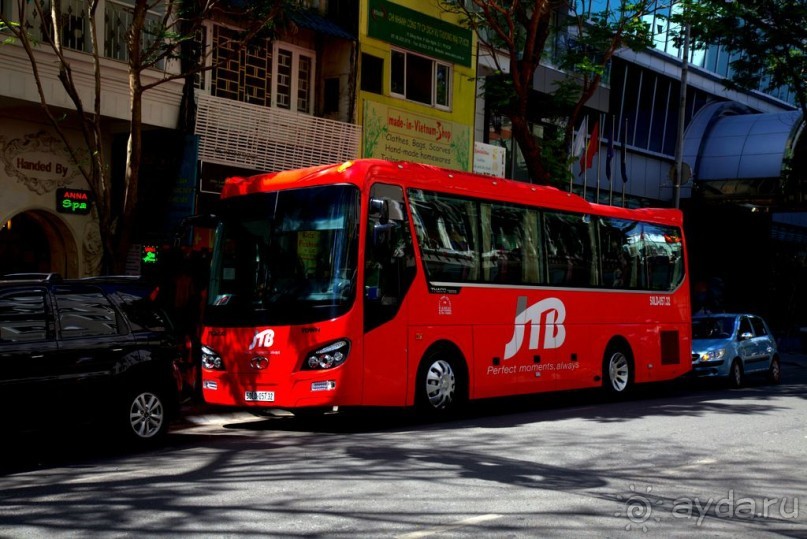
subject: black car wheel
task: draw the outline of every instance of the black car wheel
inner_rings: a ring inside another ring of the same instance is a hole
[[[742,366],[739,360],[735,359],[732,363],[729,376],[729,382],[730,386],[734,388],[738,388],[742,386],[744,379],[744,375]]]
[[[781,367],[780,362],[778,357],[773,357],[768,371],[767,376],[769,383],[773,384],[777,384],[781,383]]]
[[[128,415],[126,424],[128,437],[139,442],[147,442],[156,440],[162,437],[167,431],[169,420],[166,406],[160,394],[149,390],[133,392],[128,400]]]

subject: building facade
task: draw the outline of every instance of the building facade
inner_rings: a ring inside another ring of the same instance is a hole
[[[190,108],[181,106],[188,87],[180,80],[155,87],[144,95],[144,141],[136,242],[141,245],[169,240],[184,216],[211,209],[226,177],[372,157],[413,160],[461,170],[475,170],[527,181],[524,165],[508,134],[507,120],[490,113],[477,81],[497,69],[489,57],[478,53],[476,36],[433,0],[302,1],[275,35],[240,46],[237,26],[230,21],[209,20],[198,38],[207,69],[194,76]],[[609,66],[602,86],[587,104],[584,137],[597,125],[599,150],[586,171],[573,164],[571,190],[605,204],[672,206],[679,194],[690,231],[690,270],[696,283],[721,283],[736,307],[796,319],[805,317],[791,300],[784,307],[771,298],[802,298],[807,239],[800,212],[804,208],[807,167],[802,134],[804,122],[785,89],[770,94],[729,90],[721,83],[729,73],[729,56],[716,47],[689,52],[687,87],[681,85],[684,65],[668,19],[654,14],[645,21],[654,31],[655,49],[643,52],[621,51]],[[70,276],[90,275],[99,271],[100,239],[85,181],[42,110],[36,79],[22,47],[12,44],[0,47],[0,183],[5,191],[0,201],[0,272],[55,271]],[[125,35],[131,22],[126,0],[101,0],[95,22],[101,43],[103,135],[115,181],[122,181],[129,121],[129,95]],[[81,0],[63,2],[62,42],[83,99],[90,102],[94,97],[87,14]],[[80,147],[80,126],[69,118],[73,106],[59,83],[48,47],[38,47],[43,97],[64,118],[60,128]],[[686,174],[678,195],[672,180],[678,143],[679,100],[685,90],[683,157]],[[536,93],[550,93],[563,74],[548,57],[532,80]],[[152,81],[179,68],[170,63],[146,74]],[[23,18],[33,34],[44,30],[33,13]],[[2,2],[4,16],[19,19],[16,3]],[[607,0],[586,3],[593,12],[607,6]],[[544,126],[538,113],[532,130],[539,137]],[[139,253],[133,250],[131,272],[139,272]],[[191,240],[202,247],[208,239],[199,235]],[[616,159],[607,160],[608,145],[613,145]],[[745,255],[749,245],[758,256]]]
[[[73,147],[80,151],[84,147],[80,126],[71,115],[74,106],[59,82],[57,64],[53,59],[43,24],[33,9],[21,16],[18,3],[4,2],[0,5],[6,19],[23,22],[39,45],[35,51],[38,70],[34,70],[20,43],[8,43],[0,47],[0,180],[3,192],[0,202],[0,274],[21,271],[52,271],[73,277],[97,273],[100,267],[101,249],[97,218],[93,211],[87,183],[79,172],[77,162],[70,154],[41,107],[37,83],[41,84],[42,99],[51,105],[54,116],[60,119],[60,126]],[[126,6],[118,2],[101,0],[98,7],[97,35],[102,36],[100,63],[103,71],[101,109],[103,118],[101,135],[107,143],[107,162],[111,162],[116,140],[128,133],[129,95],[125,33],[131,22]],[[92,61],[85,7],[82,2],[71,1],[62,3],[64,26],[60,37],[79,95],[90,107],[95,97]],[[143,123],[149,130],[160,131],[176,127],[181,97],[181,83],[167,83],[149,93],[144,102]],[[161,75],[154,71],[145,75],[145,82],[151,82]],[[78,160],[86,159],[87,155],[77,155]]]
[[[141,272],[141,248],[170,241],[184,217],[207,208],[216,199],[225,176],[307,166],[359,157],[361,128],[356,122],[356,97],[357,36],[334,21],[341,17],[357,28],[358,2],[300,2],[286,17],[272,38],[253,39],[244,47],[237,27],[230,21],[208,20],[197,36],[205,68],[195,76],[192,100],[183,108],[183,96],[188,94],[183,78],[153,87],[143,95],[143,149],[134,244],[126,272]],[[95,207],[77,163],[88,156],[72,156],[39,102],[46,102],[72,147],[82,149],[81,125],[74,119],[75,107],[59,81],[47,24],[39,20],[35,10],[19,14],[17,3],[3,2],[0,6],[7,21],[21,21],[35,40],[36,71],[18,41],[0,47],[0,181],[5,195],[0,200],[0,273],[47,271],[74,277],[97,274],[101,268],[101,244]],[[102,138],[114,185],[123,180],[131,113],[126,33],[131,25],[131,6],[126,1],[102,0],[91,22],[83,0],[62,1],[62,34],[58,37],[85,108],[95,101],[90,21],[103,39],[100,45]],[[145,73],[145,85],[178,72],[180,63],[168,61]],[[162,12],[148,13],[157,24]]]
[[[583,170],[576,158],[572,164],[570,189],[595,202],[632,206],[674,206],[678,197],[689,233],[689,267],[693,282],[695,308],[730,309],[755,312],[768,316],[782,334],[799,325],[807,325],[807,310],[800,307],[807,297],[805,262],[807,255],[807,225],[805,199],[804,119],[793,103],[795,98],[785,87],[769,93],[729,90],[723,83],[730,74],[730,55],[719,47],[691,48],[685,64],[668,16],[678,8],[675,2],[666,3],[644,21],[653,30],[654,48],[641,53],[622,49],[610,63],[600,88],[587,103],[584,123],[575,128],[588,141],[596,124],[598,145],[590,168]],[[507,148],[506,176],[527,181],[526,168],[507,130],[507,120],[488,113],[483,97],[479,98],[475,139]],[[533,86],[537,93],[551,93],[555,81],[566,76],[555,67],[550,53],[534,75]],[[673,181],[679,143],[683,153],[683,183],[676,194]],[[682,91],[686,92],[683,141],[678,142],[679,105]],[[490,58],[480,54],[479,74],[492,74],[496,67]],[[607,8],[610,0],[597,0],[583,4],[594,13]],[[544,127],[539,112],[533,119],[536,137]],[[683,69],[687,69],[687,86],[682,86]],[[612,147],[612,159],[608,160],[608,147]]]
[[[415,161],[460,170],[472,170],[476,63],[474,34],[460,24],[456,16],[446,12],[435,2],[371,0],[361,3],[360,26],[359,88],[357,106],[359,122],[363,125],[362,156],[386,159]]]

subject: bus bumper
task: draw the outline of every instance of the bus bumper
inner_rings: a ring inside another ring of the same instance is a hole
[[[217,376],[203,371],[202,382],[202,394],[206,403],[226,406],[291,409],[305,407],[343,406],[340,379],[336,372],[330,372],[331,376],[318,376],[314,378],[307,377],[290,381],[282,385],[270,383],[255,382],[238,384],[226,373]]]

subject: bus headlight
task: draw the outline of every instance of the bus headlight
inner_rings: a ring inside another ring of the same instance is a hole
[[[303,363],[303,370],[321,370],[330,369],[340,365],[346,360],[349,350],[350,344],[348,340],[340,340],[309,353]]]
[[[201,364],[203,368],[210,370],[223,370],[225,369],[223,360],[219,354],[212,349],[202,344],[201,349]]]

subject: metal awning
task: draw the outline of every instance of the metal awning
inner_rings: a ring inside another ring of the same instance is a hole
[[[300,27],[309,29],[315,32],[333,37],[353,41],[357,38],[333,22],[312,11],[295,11],[288,13],[289,18]]]
[[[792,150],[801,121],[801,111],[769,113],[756,113],[729,103],[715,103],[700,110],[687,129],[684,146],[684,161],[690,164],[695,181],[729,181],[774,178],[781,178],[785,158]]]

